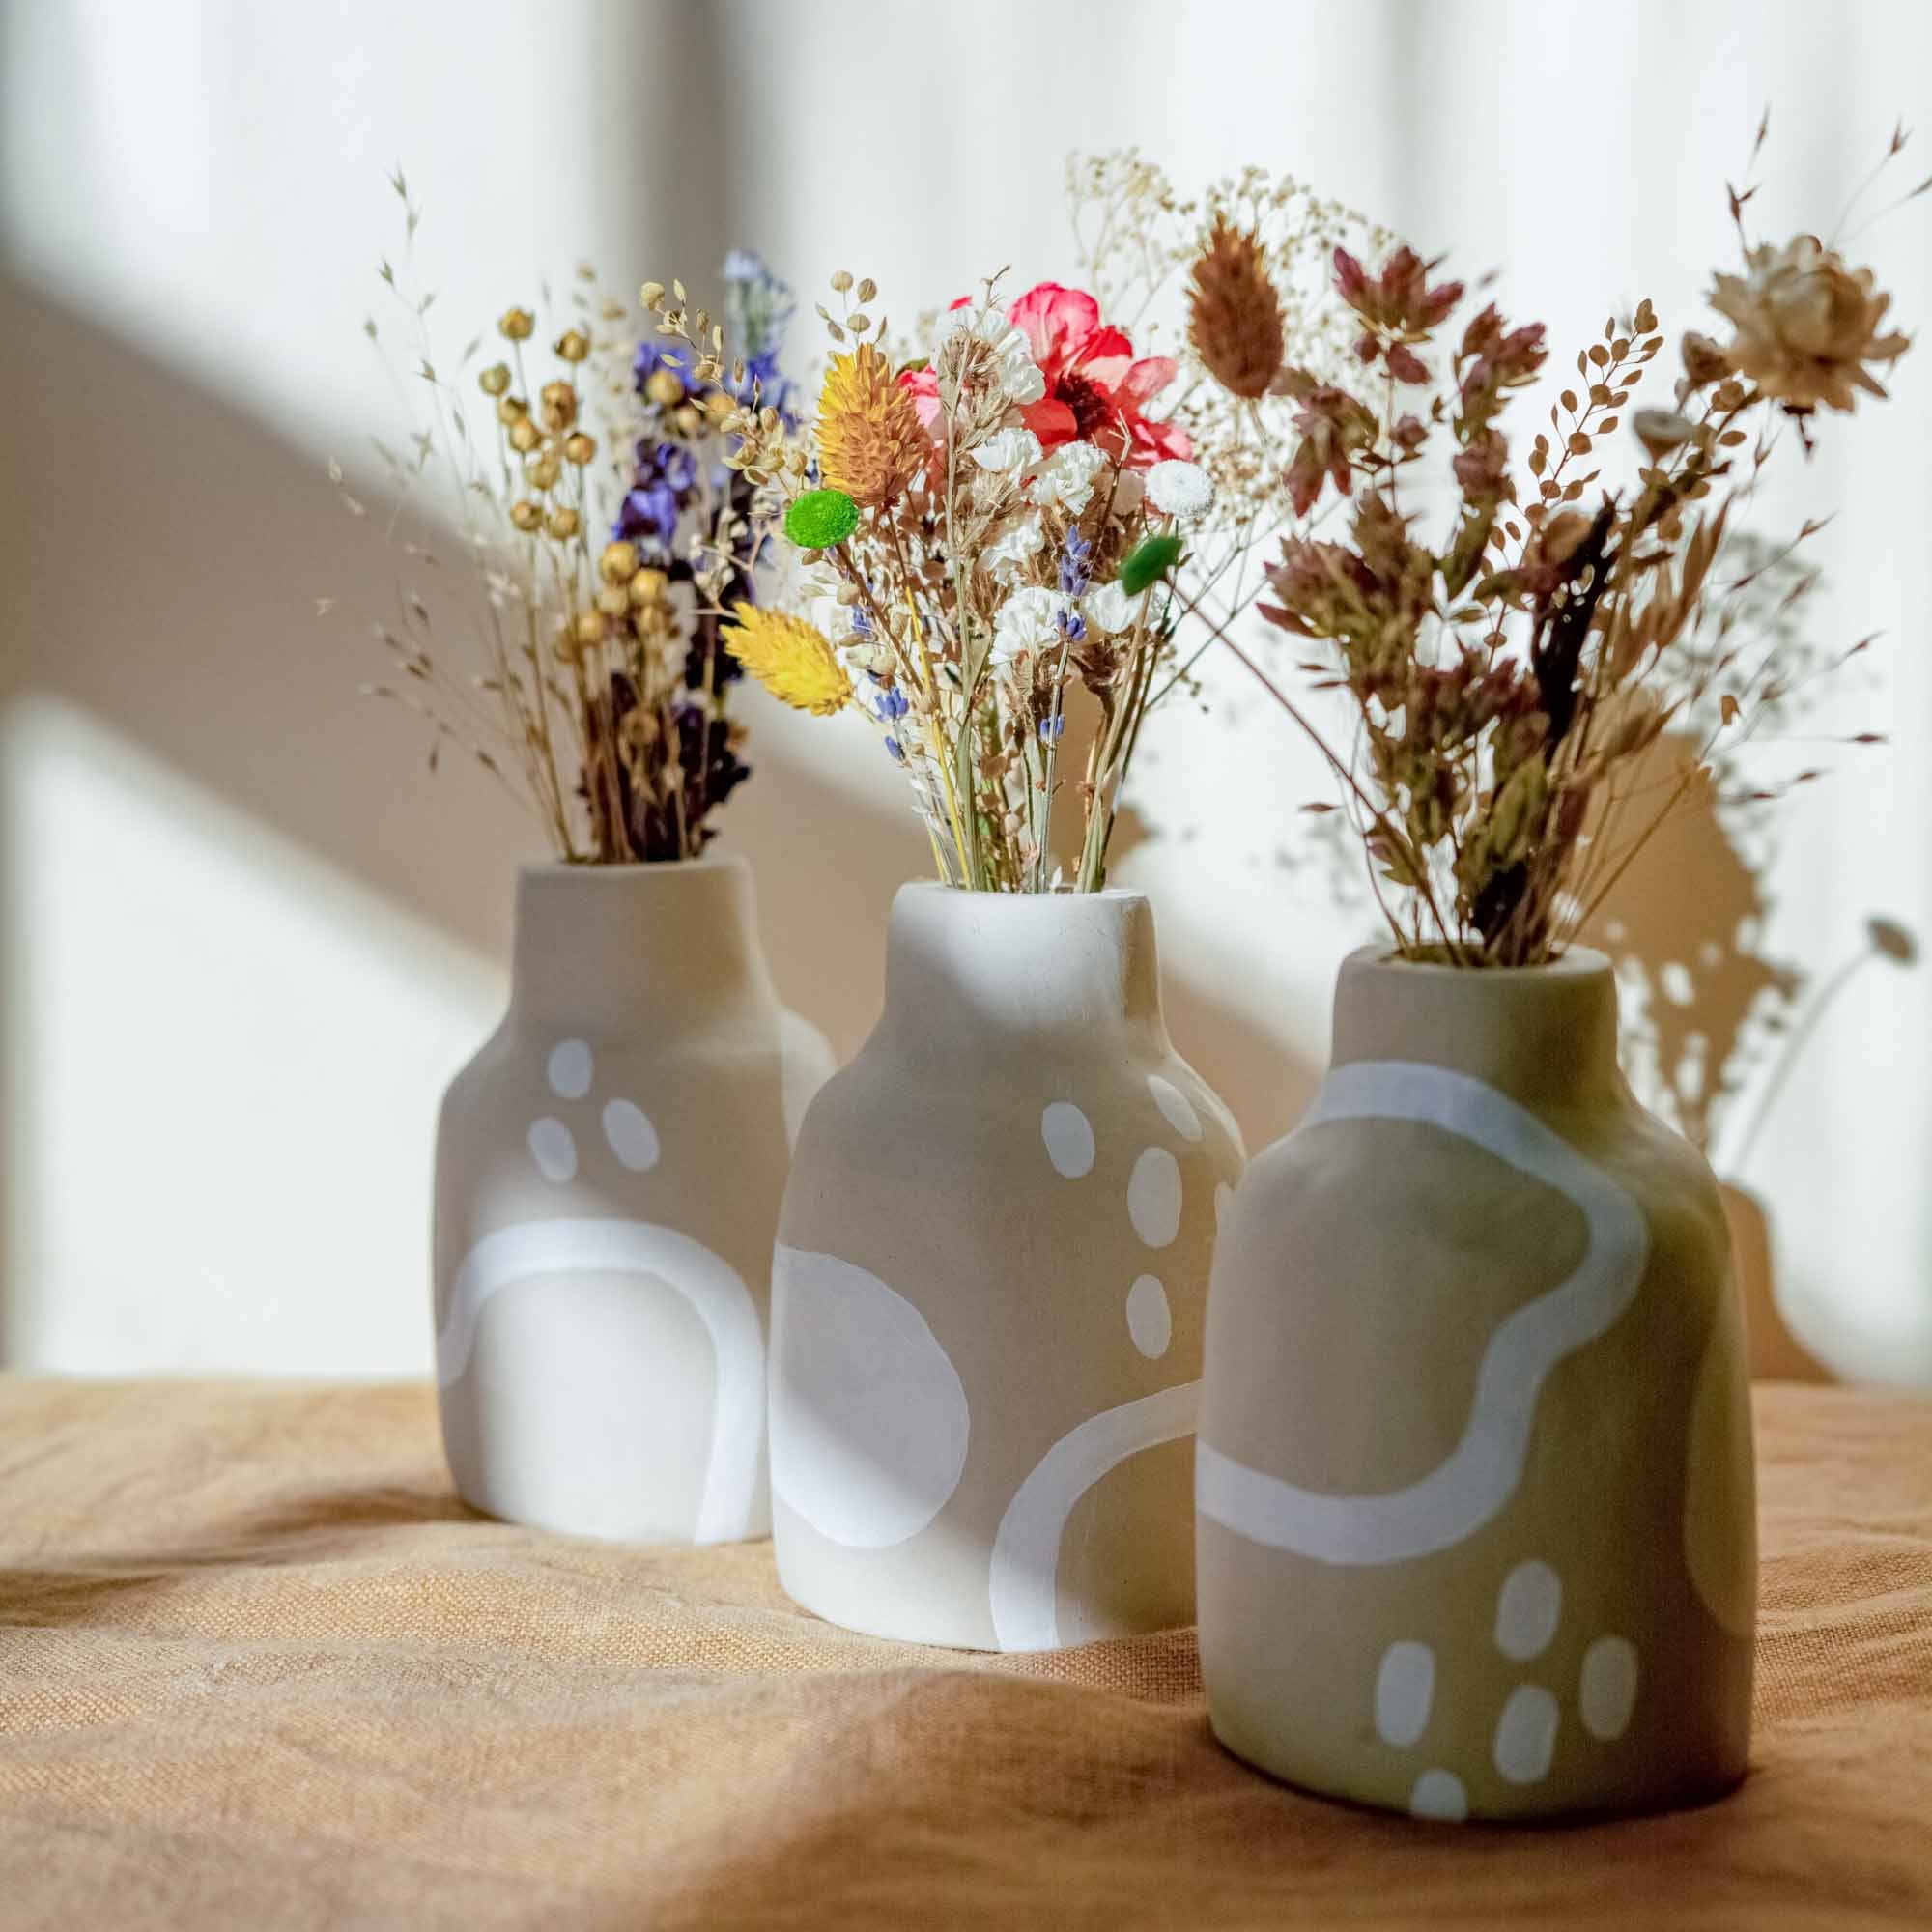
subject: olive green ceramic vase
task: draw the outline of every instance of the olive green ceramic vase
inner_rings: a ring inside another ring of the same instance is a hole
[[[1755,1528],[1747,1375],[1722,1207],[1702,1156],[1635,1103],[1618,1071],[1616,990],[1608,961],[1579,948],[1541,969],[1478,971],[1402,961],[1370,947],[1341,968],[1330,1073],[1301,1127],[1254,1160],[1230,1206],[1213,1266],[1197,1472],[1200,1647],[1212,1725],[1230,1749],[1275,1776],[1317,1791],[1434,1820],[1521,1820],[1659,1809],[1706,1800],[1737,1783],[1747,1764],[1755,1593]]]
[[[1151,910],[1140,894],[1003,895],[907,886],[892,910],[884,1015],[852,1065],[832,1079],[808,1111],[784,1198],[775,1266],[771,1427],[776,1555],[781,1583],[805,1607],[851,1628],[906,1640],[964,1647],[1037,1650],[1190,1622],[1193,1612],[1192,1456],[1206,1293],[1216,1221],[1244,1157],[1232,1116],[1171,1045],[1163,1020]]]

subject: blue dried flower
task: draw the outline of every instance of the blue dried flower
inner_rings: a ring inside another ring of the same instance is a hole
[[[1040,720],[1038,730],[1040,738],[1049,743],[1057,741],[1063,736],[1065,725],[1065,715],[1057,715]]]
[[[901,689],[894,687],[884,691],[874,701],[875,712],[883,722],[891,723],[906,715],[910,707],[908,698]]]
[[[884,739],[884,745],[888,753],[895,763],[904,764],[905,754],[898,741],[890,735]]]

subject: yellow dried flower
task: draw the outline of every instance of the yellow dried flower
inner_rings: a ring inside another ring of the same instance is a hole
[[[1194,265],[1190,292],[1189,338],[1210,375],[1233,394],[1251,401],[1264,395],[1281,366],[1285,351],[1284,319],[1278,292],[1268,275],[1258,236],[1236,228],[1225,217],[1217,217],[1205,252]]]
[[[498,320],[499,333],[508,340],[521,341],[530,338],[534,328],[534,318],[530,312],[520,307],[513,307],[505,312]]]
[[[511,379],[511,372],[507,365],[499,362],[484,370],[479,377],[479,386],[485,394],[501,397],[508,388]]]
[[[661,569],[646,567],[638,570],[630,581],[629,595],[639,606],[655,603],[663,599],[668,588],[668,576]]]
[[[829,487],[840,489],[860,503],[882,507],[898,497],[929,463],[932,449],[906,389],[895,379],[888,361],[869,342],[833,359],[826,372],[819,401],[817,438],[821,477]]]
[[[636,574],[640,564],[636,545],[628,540],[616,540],[608,544],[600,555],[599,564],[600,574],[606,582],[624,584]]]
[[[1894,360],[1910,346],[1904,333],[1878,334],[1890,298],[1877,290],[1871,270],[1851,270],[1835,251],[1826,249],[1815,237],[1801,234],[1781,249],[1766,244],[1747,253],[1744,275],[1718,274],[1711,304],[1733,324],[1736,333],[1724,352],[1732,367],[1788,409],[1802,412],[1822,405],[1849,413],[1858,388],[1880,398],[1887,393],[1863,364]]]
[[[606,584],[598,592],[596,602],[599,611],[613,618],[626,615],[629,609],[628,591],[624,585]]]
[[[561,464],[554,452],[545,451],[526,464],[526,477],[536,490],[547,492],[556,484],[561,475]]]
[[[547,526],[550,536],[559,541],[566,541],[576,537],[581,527],[581,521],[577,509],[567,506],[559,506],[551,512]]]
[[[687,403],[676,410],[673,413],[674,424],[680,434],[688,439],[695,437],[702,426],[702,417],[698,408]]]
[[[581,468],[589,464],[595,455],[597,446],[595,439],[585,433],[580,431],[567,438],[563,445],[563,454],[570,463]]]
[[[684,384],[675,371],[661,365],[646,378],[645,394],[648,401],[661,407],[671,407],[683,402],[685,394]]]
[[[527,404],[521,398],[505,395],[497,402],[497,412],[499,422],[507,426],[513,424],[527,414]]]
[[[661,306],[665,293],[664,285],[656,281],[646,281],[640,287],[639,298],[641,305],[647,309],[655,311]]]
[[[561,431],[570,428],[577,418],[578,399],[574,386],[569,382],[554,381],[545,384],[540,392],[544,421],[551,430]]]
[[[591,350],[591,340],[581,330],[572,327],[554,345],[554,353],[563,360],[570,363],[580,363],[586,359]]]
[[[724,645],[773,696],[788,705],[822,717],[836,714],[851,700],[851,685],[829,640],[810,623],[789,614],[739,602],[732,607],[732,622],[721,633]]]
[[[534,421],[526,416],[520,416],[510,426],[508,440],[512,446],[518,453],[526,455],[538,447],[542,440],[541,433]]]
[[[526,498],[520,498],[511,504],[509,514],[512,522],[518,529],[527,532],[532,532],[539,528],[543,521],[543,512],[538,504]]]
[[[573,625],[575,639],[581,645],[593,645],[601,642],[606,634],[607,621],[602,611],[595,610],[586,610],[577,613]]]

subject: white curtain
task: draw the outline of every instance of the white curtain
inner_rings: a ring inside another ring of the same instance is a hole
[[[466,772],[426,775],[414,738],[354,693],[381,663],[358,621],[389,594],[389,564],[324,478],[330,455],[380,496],[368,435],[394,436],[402,405],[358,327],[386,313],[374,264],[401,246],[392,164],[427,207],[417,251],[449,344],[588,257],[611,285],[711,272],[728,244],[757,246],[810,298],[837,267],[876,277],[906,319],[1008,264],[1017,284],[1069,272],[1062,156],[1136,143],[1186,188],[1252,160],[1297,175],[1496,282],[1496,299],[1573,347],[1644,295],[1673,333],[1695,321],[1710,267],[1732,247],[1723,193],[1770,103],[1760,225],[1829,232],[1898,118],[1929,127],[1897,185],[1932,169],[1932,13],[1915,0],[1850,5],[1316,0],[1154,6],[1124,0],[505,5],[14,0],[0,18],[0,237],[5,239],[5,654],[0,663],[0,1012],[4,1012],[0,1354],[13,1366],[418,1372],[428,1364],[426,1202],[435,1097],[499,1003],[510,873],[533,835]],[[1930,930],[1932,666],[1926,652],[1932,360],[1902,363],[1894,401],[1831,432],[1762,506],[1767,529],[1834,507],[1810,621],[1823,636],[1886,639],[1814,731],[1887,730],[1889,749],[1772,748],[1835,774],[1792,799],[1756,946],[1820,982],[1863,949],[1871,915]],[[1229,666],[1209,676],[1210,713],[1174,720],[1148,748],[1135,802],[1151,832],[1120,870],[1156,895],[1176,1036],[1262,1143],[1291,1125],[1321,1067],[1332,968],[1363,926],[1293,854],[1322,775]],[[1781,1302],[1801,1337],[1841,1375],[1932,1384],[1932,1076],[1926,976],[1875,962],[1809,1028],[1741,1177],[1770,1205]],[[757,864],[766,932],[784,992],[850,1049],[876,1009],[885,902],[922,855],[899,787],[868,740],[758,708],[754,781],[730,809],[730,838]],[[1744,903],[1719,845],[1687,835],[1649,867],[1634,915],[1696,999],[1695,910],[1733,922]],[[1932,312],[1932,200],[1862,234],[1909,327]],[[807,311],[792,355],[818,355]]]

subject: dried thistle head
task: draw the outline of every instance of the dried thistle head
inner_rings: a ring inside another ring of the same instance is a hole
[[[827,370],[819,402],[817,440],[821,473],[827,486],[843,492],[860,503],[881,508],[898,498],[927,465],[931,447],[907,391],[895,378],[886,357],[868,341],[850,353],[834,357]]]
[[[1189,340],[1210,375],[1234,395],[1251,401],[1265,395],[1285,357],[1285,323],[1280,297],[1267,271],[1260,238],[1219,216],[1209,235],[1206,250],[1194,264],[1189,291]]]

